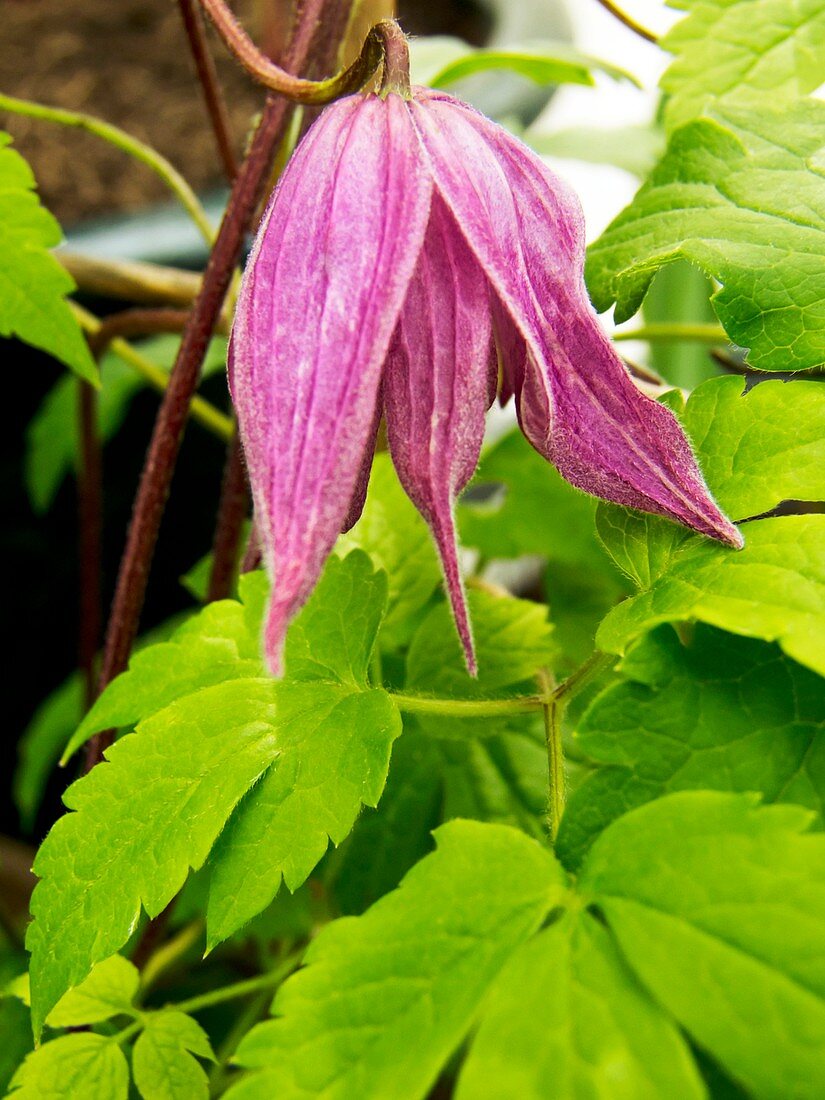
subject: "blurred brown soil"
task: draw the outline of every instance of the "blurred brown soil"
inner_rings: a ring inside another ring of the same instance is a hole
[[[222,182],[221,169],[175,0],[0,0],[0,88],[4,93],[94,114],[149,142],[170,160],[198,190]],[[138,209],[169,194],[151,172],[105,142],[82,132],[41,121],[0,114],[0,126],[12,133],[16,145],[34,169],[44,201],[65,226],[94,215]],[[263,96],[229,57],[210,29],[210,38],[228,105],[237,151],[241,150],[254,113],[259,110]],[[250,29],[254,29],[254,0],[244,0],[233,5]]]

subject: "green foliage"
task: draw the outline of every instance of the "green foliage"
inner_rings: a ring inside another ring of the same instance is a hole
[[[825,361],[825,183],[823,179],[823,134],[825,130],[825,104],[801,100],[774,109],[762,104],[758,111],[726,107],[711,118],[691,122],[674,133],[665,156],[634,199],[590,249],[586,268],[588,285],[596,308],[603,311],[615,302],[617,322],[635,314],[658,268],[677,259],[687,259],[723,285],[712,300],[716,311],[732,341],[750,349],[750,360],[761,369],[785,371],[817,366]]]
[[[474,49],[460,39],[447,36],[434,36],[411,43],[411,74],[414,82],[437,88],[447,87],[468,76],[491,71],[509,71],[540,85],[569,83],[589,86],[594,84],[593,70],[605,73],[615,79],[638,83],[627,71],[601,60],[585,55],[564,42],[533,42],[523,47],[509,45],[505,48]]]
[[[37,512],[47,511],[65,477],[76,469],[79,458],[77,395],[77,384],[71,377],[64,377],[59,380],[44,399],[28,426],[25,462],[26,485],[32,505]],[[105,443],[115,436],[127,413],[132,399],[146,384],[145,380],[112,352],[104,356],[100,366],[101,387],[97,404],[97,422],[100,439]],[[171,368],[179,343],[178,336],[162,335],[141,342],[139,346],[142,356],[167,372]],[[226,361],[226,339],[216,338],[211,343],[202,370],[202,377],[208,377],[223,369]]]
[[[59,225],[40,203],[35,190],[35,180],[25,160],[9,147],[10,135],[0,132],[0,294],[0,336],[14,336],[52,355],[85,380],[97,383],[97,370],[82,332],[65,299],[75,288],[73,280],[49,251],[60,243],[62,235]]]
[[[122,1014],[133,1014],[132,1005],[138,989],[139,974],[133,963],[118,955],[114,955],[95,966],[89,975],[80,985],[66,993],[48,1015],[47,1022],[51,1027],[59,1028],[74,1027],[98,1023]]]
[[[129,1067],[123,1051],[103,1035],[92,1033],[75,1033],[62,1036],[46,1044],[28,1056],[12,1080],[11,1100],[64,1100],[68,1097],[83,1096],[85,1100],[127,1100],[129,1085]]]
[[[537,127],[528,129],[522,136],[523,140],[540,155],[572,159],[598,164],[608,164],[622,169],[639,178],[646,177],[664,151],[664,139],[660,130],[651,126],[629,125],[616,128],[579,126],[570,129],[548,132]]]
[[[265,1066],[267,1070],[229,1091],[233,1097],[387,1097],[424,1096],[443,1064],[467,1032],[488,989],[515,948],[536,931],[547,912],[565,896],[564,875],[549,853],[513,829],[458,821],[437,831],[438,850],[414,867],[399,890],[379,902],[362,917],[334,922],[316,939],[307,954],[307,967],[284,985],[275,1000],[280,1019],[256,1027],[240,1046],[237,1059],[245,1066]]]
[[[14,796],[24,831],[31,832],[51,772],[65,747],[71,731],[76,728],[82,717],[84,688],[81,675],[76,672],[46,698],[34,715],[18,745],[18,765],[14,777]]]
[[[528,1097],[605,1095],[703,1097],[705,1091],[673,1019],[758,1097],[819,1096],[825,1079],[820,1052],[825,1032],[825,1004],[816,945],[821,942],[825,894],[825,836],[804,832],[810,816],[798,807],[757,807],[748,796],[690,792],[666,797],[625,815],[606,829],[586,860],[574,894],[559,866],[541,845],[506,827],[458,821],[437,830],[438,849],[410,871],[399,888],[359,917],[335,921],[313,942],[304,969],[285,983],[272,1006],[277,1019],[255,1027],[239,1048],[238,1062],[256,1071],[229,1092],[240,1100],[268,1097],[424,1097],[477,1020],[477,1029],[459,1078],[457,1095],[463,1100],[512,1094]]]
[[[825,6],[818,0],[668,0],[669,6],[690,12],[660,41],[662,46],[677,56],[661,80],[661,87],[668,95],[664,117],[670,127],[677,127],[718,104],[753,103],[760,94],[769,95],[772,101],[803,95],[819,87],[825,68]]]
[[[385,691],[367,689],[366,672],[386,599],[386,583],[360,551],[332,560],[321,583],[296,623],[287,642],[287,665],[298,677],[277,684],[262,674],[259,637],[267,585],[261,573],[242,578],[241,600],[213,603],[179,627],[169,642],[144,648],[98,700],[73,739],[70,752],[97,728],[137,726],[109,750],[106,763],[70,787],[64,801],[73,812],[58,821],[39,851],[35,869],[41,880],[34,893],[29,934],[35,1032],[61,995],[84,979],[93,964],[109,957],[126,942],[142,910],[154,917],[181,888],[190,870],[201,867],[221,834],[211,865],[209,944],[214,944],[263,909],[277,891],[281,873],[292,890],[301,884],[327,849],[328,837],[338,844],[350,830],[362,803],[376,804],[387,776],[390,745],[401,729],[397,713]],[[261,860],[261,875],[249,877],[247,860]],[[228,823],[242,796],[262,778]]]
[[[751,797],[689,791],[650,803],[615,821],[595,843],[580,875],[581,889],[596,898],[626,960],[652,994],[728,1072],[760,1098],[817,1097],[825,1090],[825,978],[821,951],[825,926],[825,834],[805,832],[812,815],[796,806],[757,807]]]
[[[736,633],[777,641],[792,658],[822,671],[825,648],[825,574],[821,546],[825,524],[822,515],[789,515],[752,521],[743,527],[746,543],[743,551],[730,551],[654,517],[641,517],[610,505],[599,505],[598,530],[615,561],[637,584],[642,592],[611,610],[596,635],[600,647],[622,653],[630,641],[661,622],[697,619]],[[741,382],[732,378],[711,380],[696,389],[683,413],[685,428],[693,440],[709,484],[723,507],[737,519],[762,514],[787,499],[814,500],[825,498],[825,438],[821,433],[825,395],[817,384],[765,382],[741,396]]]
[[[686,646],[668,626],[657,629],[631,648],[620,666],[623,679],[609,687],[592,702],[576,728],[576,744],[602,766],[578,788],[567,808],[558,839],[558,854],[568,866],[576,866],[595,837],[609,822],[635,806],[670,792],[689,788],[760,792],[767,801],[796,801],[816,811],[819,824],[825,817],[825,684],[821,678],[784,657],[775,646],[699,626]]]
[[[207,1078],[203,1068],[193,1055],[214,1061],[214,1055],[208,1038],[203,1029],[189,1016],[179,1011],[164,1011],[151,1015],[135,1044],[132,1059],[132,1067],[135,1083],[144,1100],[206,1100],[209,1094]]]

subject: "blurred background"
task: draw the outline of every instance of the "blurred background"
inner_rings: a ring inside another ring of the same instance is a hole
[[[209,126],[174,2],[161,0],[3,0],[0,38],[0,92],[98,115],[152,144],[176,165],[219,215],[225,192]],[[647,124],[656,110],[656,83],[666,56],[628,31],[592,0],[399,0],[398,15],[407,31],[417,36],[450,35],[476,46],[518,44],[558,38],[631,71],[642,87],[597,76],[596,88],[566,86],[556,92],[501,73],[475,78],[457,90],[490,114],[511,120],[518,129],[531,122],[535,133],[585,135],[584,160],[554,155],[551,162],[582,194],[591,240],[629,199],[638,185],[631,171],[599,162],[598,136],[586,137],[592,127]],[[3,602],[7,684],[1,832],[18,838],[23,835],[9,795],[17,741],[42,701],[65,680],[75,666],[77,607],[76,505],[72,478],[65,479],[48,507],[36,511],[26,491],[24,466],[30,422],[62,374],[62,368],[31,349],[5,340],[0,346],[12,412],[6,419],[0,462],[1,549],[6,581]],[[59,218],[71,248],[91,255],[149,260],[196,269],[205,259],[198,236],[167,198],[157,178],[104,142],[75,130],[5,114],[0,120],[34,170],[44,204]],[[163,527],[142,625],[147,629],[192,603],[179,579],[210,545],[224,450],[197,425],[190,426],[173,485],[174,505]],[[104,599],[108,606],[135,488],[158,399],[145,389],[133,399],[122,427],[105,454]],[[240,151],[262,96],[211,35],[237,147]],[[234,8],[258,41],[277,57],[289,16],[285,0],[238,0]],[[59,774],[51,779],[47,798],[26,839],[36,844],[58,812],[59,796],[70,776]],[[662,32],[676,16],[656,0],[627,0],[635,17],[655,31]],[[366,0],[350,46],[354,50],[368,24],[391,9],[390,0]],[[220,372],[203,384],[205,396],[225,407],[226,387]],[[101,315],[115,304],[88,296],[84,303]]]

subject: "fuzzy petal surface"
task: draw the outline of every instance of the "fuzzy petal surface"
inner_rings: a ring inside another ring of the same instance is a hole
[[[247,463],[264,560],[275,582],[265,630],[266,653],[273,673],[280,675],[284,637],[290,621],[312,591],[326,559],[359,494],[366,448],[372,442],[382,366],[425,235],[433,188],[404,101],[392,94],[386,100],[358,95],[337,102],[324,111],[295,152],[271,200],[246,269],[231,340],[230,384]]]
[[[496,376],[496,365],[491,354],[492,342],[488,282],[442,200],[434,196],[427,234],[390,349],[384,381],[384,392],[388,438],[393,461],[404,489],[429,524],[439,551],[450,601],[469,670],[475,676],[476,666],[466,602],[459,568],[453,508],[456,494],[464,488],[475,471],[484,434],[485,414],[491,400],[491,382]]]
[[[575,486],[607,500],[665,516],[735,546],[742,546],[741,535],[716,506],[705,484],[689,444],[672,412],[638,390],[595,316],[583,283],[584,229],[580,205],[574,193],[519,141],[468,107],[442,93],[419,92],[410,108],[437,186],[488,277],[512,326],[504,335],[502,354],[512,359],[503,382],[517,391],[519,418],[526,437]]]

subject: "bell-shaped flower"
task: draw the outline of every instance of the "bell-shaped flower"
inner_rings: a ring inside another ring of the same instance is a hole
[[[596,319],[583,284],[584,224],[577,197],[524,144],[464,104],[441,93],[415,88],[412,95],[355,95],[326,108],[297,149],[272,196],[244,276],[230,346],[230,384],[245,452],[263,558],[274,582],[264,635],[270,669],[280,675],[286,627],[312,591],[336,539],[361,513],[379,420],[385,415],[389,446],[401,483],[432,529],[469,670],[476,669],[458,559],[453,507],[477,466],[487,410],[500,386],[502,397],[515,396],[519,421],[527,440],[576,487],[610,501],[664,516],[737,547],[742,537],[714,504],[674,414],[639,390]]]

